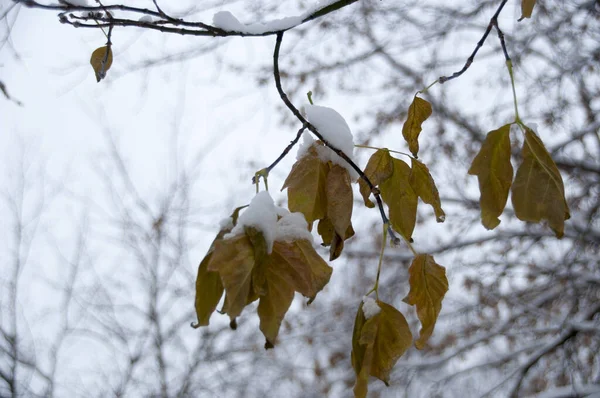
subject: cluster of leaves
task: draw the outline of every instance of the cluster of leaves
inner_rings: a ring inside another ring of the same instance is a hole
[[[565,197],[563,180],[556,165],[541,140],[533,130],[520,122],[515,122],[525,132],[521,154],[522,162],[513,181],[513,168],[511,162],[511,145],[510,138],[511,124],[505,125],[488,133],[484,142],[469,170],[469,174],[477,176],[481,194],[480,201],[482,224],[488,229],[493,229],[500,224],[499,217],[504,209],[512,186],[511,200],[517,217],[522,221],[535,222],[546,220],[557,237],[562,237],[564,232],[564,221],[571,217]]]

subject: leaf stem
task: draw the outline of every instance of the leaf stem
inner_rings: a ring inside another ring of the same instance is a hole
[[[354,147],[359,148],[370,149],[375,150],[379,150],[383,149],[389,151],[389,152],[398,154],[406,156],[411,158],[415,158],[413,156],[407,153],[399,151],[393,150],[386,148],[381,148],[365,145],[363,145],[355,144]]]
[[[416,92],[418,93],[415,94],[424,94],[433,86],[438,83],[439,83],[439,79],[437,79],[429,85],[423,89]]]
[[[378,267],[377,271],[375,284],[371,292],[373,291],[374,291],[376,295],[376,299],[379,300],[378,291],[380,275],[383,261],[384,254],[387,243],[387,236],[389,227],[389,223],[385,223],[383,226],[383,230],[380,255],[378,262]]]

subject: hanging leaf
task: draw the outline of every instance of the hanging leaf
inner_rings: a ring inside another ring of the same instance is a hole
[[[536,3],[536,0],[522,0],[521,4],[522,14],[521,19],[520,17],[519,21],[525,18],[531,18],[532,12],[534,7]]]
[[[392,175],[393,171],[392,156],[391,158],[389,150],[385,149],[379,149],[370,158],[364,171],[364,173],[369,180],[374,186],[378,186],[383,181],[387,179]],[[361,178],[358,180],[360,192],[367,207],[371,208],[375,207],[374,203],[369,200],[371,190],[365,181]]]
[[[422,199],[424,203],[430,204],[434,210],[437,222],[445,222],[445,214],[442,208],[438,190],[432,177],[426,165],[418,160],[411,157],[412,168],[411,166],[410,183],[416,194]]]
[[[522,221],[535,222],[546,220],[559,239],[564,233],[564,221],[570,218],[568,206],[566,202],[563,181],[558,169],[539,137],[530,129],[526,127],[524,144],[522,150],[523,162],[519,167],[512,188],[512,201],[516,216]]]
[[[432,108],[430,103],[423,99],[415,96],[413,101],[409,108],[407,119],[402,128],[402,133],[409,146],[411,152],[416,158],[419,150],[418,136],[422,130],[421,124],[432,115]]]
[[[392,227],[398,232],[402,234],[406,239],[410,240],[415,226],[416,220],[418,197],[411,186],[410,181],[411,169],[406,163],[398,159],[392,158],[393,170],[392,176],[379,184],[382,198],[389,208],[389,216]]]
[[[434,259],[431,255],[423,254],[418,254],[414,259],[409,269],[409,280],[410,290],[407,296],[403,301],[410,305],[416,305],[417,315],[422,325],[419,338],[416,340],[415,345],[418,349],[423,349],[427,341],[433,332],[436,321],[442,306],[442,301],[448,289],[448,283],[445,268],[435,263]]]
[[[473,161],[468,173],[478,177],[479,187],[481,194],[480,199],[481,217],[482,223],[486,229],[491,230],[498,226],[500,223],[499,217],[505,208],[513,176],[513,168],[510,161],[511,156],[510,133],[510,124],[501,127],[488,133],[484,142],[479,152]]]
[[[326,189],[326,182],[328,169],[328,165],[319,158],[314,146],[309,149],[308,153],[295,163],[282,188],[282,189],[288,189],[288,207],[291,212],[301,212],[311,228],[313,221],[325,218],[327,212]]]
[[[329,261],[333,261],[339,257],[344,247],[344,241],[355,235],[351,222],[343,236],[338,235],[335,230],[331,220],[327,218],[319,220],[317,231],[323,240],[322,246],[330,247],[330,252]]]
[[[345,168],[337,164],[333,164],[330,169],[326,181],[327,216],[331,221],[334,227],[335,232],[340,236],[344,236],[351,223],[351,218],[353,207],[353,195],[349,173]]]
[[[412,344],[412,335],[406,319],[398,310],[386,303],[378,301],[376,302],[382,311],[368,319],[364,315],[362,302],[359,307],[355,322],[352,340],[352,352],[351,357],[353,367],[357,376],[354,391],[355,397],[366,397],[368,390],[368,377],[373,376],[381,380],[388,386],[390,372],[398,360]]]
[[[104,46],[98,48],[94,50],[91,56],[90,63],[94,71],[98,83],[106,76],[106,72],[110,69],[113,60],[112,49],[108,46]]]

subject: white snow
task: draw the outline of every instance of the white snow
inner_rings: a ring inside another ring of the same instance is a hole
[[[154,20],[153,19],[150,15],[145,15],[138,19],[140,20],[137,21],[144,23],[153,23]]]
[[[352,160],[356,163],[354,156],[354,148],[353,137],[349,127],[344,118],[336,111],[327,107],[313,105],[309,105],[304,109],[307,119],[331,145],[342,151]],[[352,180],[358,179],[358,173],[343,159],[329,148],[318,148],[317,151],[321,159],[326,162],[331,161],[344,167],[349,171]],[[300,151],[304,150],[301,146]]]
[[[312,243],[314,238],[308,229],[308,225],[303,214],[298,212],[290,213],[288,213],[282,216],[277,223],[275,238],[275,241],[291,242],[297,240],[307,240]]]
[[[369,319],[378,314],[381,310],[376,301],[372,298],[365,296],[363,298],[363,305],[362,309],[365,317],[367,319]]]
[[[90,6],[88,0],[65,0],[66,3],[78,6]]]
[[[233,220],[234,219],[230,216],[223,219],[219,222],[219,228],[221,231],[224,230],[230,230],[234,228]]]
[[[302,17],[298,16],[294,17],[286,17],[281,19],[277,19],[263,23],[242,24],[230,11],[220,11],[213,15],[213,25],[218,28],[228,31],[252,34],[263,34],[261,33],[290,29],[302,22]]]
[[[319,1],[313,6],[308,8],[305,12],[298,16],[286,17],[265,22],[260,22],[248,24],[241,23],[238,18],[228,11],[219,11],[213,15],[213,25],[218,28],[228,31],[252,34],[261,34],[263,33],[290,29],[302,23],[303,20],[316,11],[324,8],[334,3],[339,0],[327,0],[323,1]]]
[[[236,225],[229,233],[224,236],[224,239],[229,239],[244,233],[244,226],[253,227],[262,232],[267,245],[267,250],[269,254],[272,252],[273,245],[275,241],[291,242],[297,240],[307,240],[313,243],[313,238],[303,214],[299,213],[291,213],[286,209],[276,206],[268,191],[261,191],[252,200],[249,205],[241,214]],[[229,217],[220,222],[221,230],[225,226],[232,225],[232,219]]]
[[[253,227],[262,232],[266,242],[268,253],[271,253],[276,234],[277,216],[277,210],[272,198],[267,191],[257,193],[250,203],[249,207],[245,209],[239,217],[237,224],[230,233],[224,236],[224,240],[244,233],[244,227]]]

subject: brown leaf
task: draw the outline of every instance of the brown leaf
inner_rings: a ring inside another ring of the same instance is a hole
[[[410,183],[416,194],[422,199],[424,203],[430,204],[434,210],[437,222],[445,222],[445,214],[442,208],[438,190],[432,177],[426,165],[418,160],[411,157],[412,168],[411,166]]]
[[[383,181],[387,179],[392,175],[393,171],[392,159],[389,150],[385,149],[379,149],[370,158],[364,171],[365,175],[374,186],[378,186]],[[359,189],[364,201],[365,205],[370,208],[375,207],[374,203],[370,201],[369,197],[371,193],[371,190],[365,181],[361,177],[358,181],[359,185]]]
[[[300,159],[295,163],[281,190],[288,188],[288,207],[291,212],[299,212],[303,213],[310,228],[315,220],[321,219],[325,217],[327,212],[326,201],[326,185],[328,165],[319,158],[314,147],[311,147],[307,154]]]
[[[368,377],[373,376],[381,380],[388,386],[390,372],[397,361],[406,351],[412,343],[412,335],[406,319],[398,310],[386,303],[377,300],[377,305],[381,308],[380,312],[367,320],[364,316],[362,302],[359,307],[355,322],[352,341],[352,362],[357,378],[354,390],[355,397],[366,397],[368,390]]]
[[[556,165],[540,139],[531,129],[527,128],[525,134],[525,140],[522,151],[523,161],[519,167],[512,188],[512,194],[511,198],[516,215],[521,221],[538,222],[545,219],[558,238],[562,237],[564,233],[564,221],[570,218],[568,206],[566,202],[562,177]]]
[[[417,314],[422,326],[420,331],[420,335],[414,345],[419,349],[423,349],[427,341],[433,332],[436,321],[442,306],[442,301],[448,289],[448,283],[445,268],[437,264],[432,256],[425,254],[419,254],[414,259],[409,269],[409,277],[410,291],[404,301],[410,305],[416,305]]]
[[[421,124],[432,115],[432,108],[430,103],[423,99],[415,96],[413,101],[408,110],[408,114],[407,119],[403,126],[402,131],[403,136],[409,145],[409,149],[416,158],[419,150],[418,136],[422,130]]]
[[[410,183],[410,179],[411,169],[406,163],[398,159],[392,158],[393,168],[393,172],[392,176],[381,183],[379,187],[383,201],[389,206],[389,216],[392,227],[410,241],[415,226],[417,210],[418,198]]]
[[[351,218],[353,207],[353,194],[351,184],[351,180],[348,171],[343,167],[334,163],[330,169],[326,179],[327,216],[330,219],[336,233],[340,236],[344,236],[351,223]]]
[[[484,142],[479,152],[473,161],[468,173],[478,177],[479,187],[481,194],[480,199],[481,217],[482,223],[486,229],[492,230],[500,224],[499,217],[505,208],[513,176],[513,169],[510,161],[511,157],[510,132],[510,124],[501,127],[488,133]]]
[[[521,20],[525,18],[531,18],[532,12],[536,2],[536,0],[522,0],[521,4],[522,14],[521,18],[518,20]]]
[[[106,76],[106,72],[110,69],[113,59],[112,51],[110,47],[106,46],[95,49],[90,58],[90,63],[92,66],[96,77],[98,83]]]

